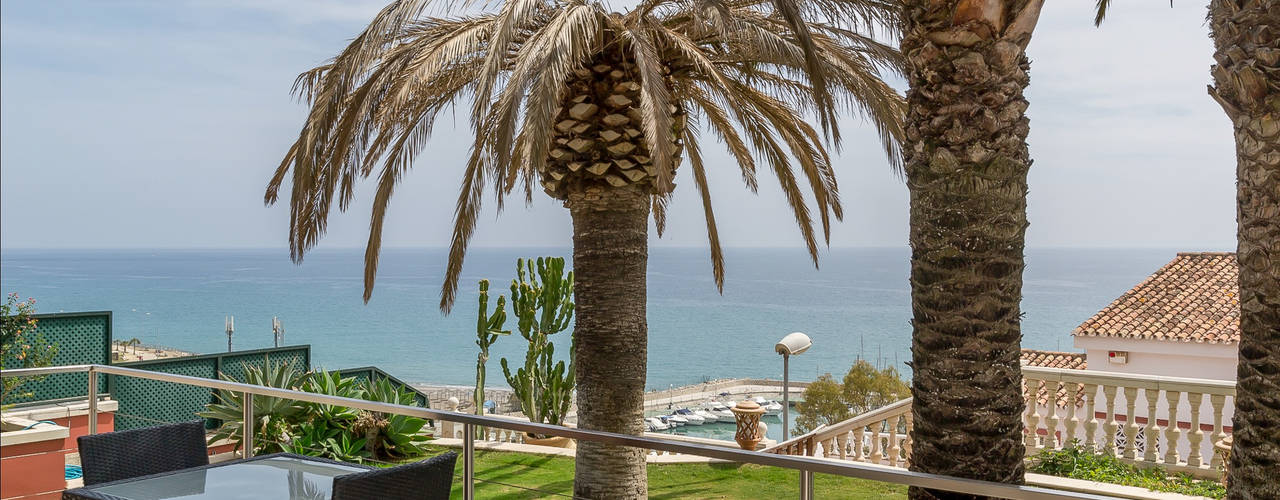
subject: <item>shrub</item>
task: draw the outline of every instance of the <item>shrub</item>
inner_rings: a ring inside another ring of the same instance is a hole
[[[34,316],[36,299],[20,300],[18,293],[10,293],[3,304],[0,304],[0,369],[32,368],[49,366],[57,352],[57,345],[51,343],[35,330],[39,321]],[[31,393],[13,393],[22,385],[28,382],[39,380],[45,377],[9,377],[3,379],[3,388],[0,394],[0,401],[16,398],[29,397]]]
[[[422,430],[429,424],[426,419],[344,407],[262,396],[254,396],[255,453],[287,452],[355,462],[367,459],[394,460],[423,455],[422,444],[430,438]],[[354,378],[343,377],[337,372],[304,372],[286,363],[273,363],[268,361],[263,369],[252,365],[246,369],[245,383],[358,399],[404,405],[415,405],[415,396],[412,391],[386,380],[371,380],[363,383]],[[243,394],[238,392],[218,391],[216,402],[207,406],[200,416],[222,422],[212,438],[235,440],[237,450],[243,446]],[[236,381],[231,377],[220,373],[220,379]]]
[[[1038,473],[1121,485],[1142,487],[1149,490],[1215,498],[1225,497],[1225,487],[1216,481],[1208,480],[1198,480],[1184,473],[1171,476],[1162,468],[1155,466],[1141,468],[1124,462],[1112,454],[1100,453],[1089,447],[1081,447],[1074,443],[1060,450],[1043,450],[1036,456],[1028,459],[1031,463],[1028,471]]]

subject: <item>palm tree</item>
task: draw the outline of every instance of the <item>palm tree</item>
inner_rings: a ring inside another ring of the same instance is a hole
[[[424,16],[429,0],[401,0],[389,5],[333,60],[300,75],[294,89],[312,107],[299,135],[269,183],[265,202],[273,204],[286,177],[292,174],[290,240],[292,258],[298,263],[323,234],[331,207],[348,208],[356,182],[376,173],[377,185],[365,258],[365,301],[370,297],[376,274],[384,215],[396,185],[424,149],[438,118],[460,102],[468,106],[474,141],[457,202],[454,229],[440,305],[446,313],[455,301],[457,281],[486,189],[492,188],[499,208],[518,184],[527,203],[536,185],[571,211],[577,300],[575,336],[580,428],[640,434],[646,367],[646,280],[648,216],[662,234],[677,168],[686,156],[704,211],[716,284],[723,287],[723,265],[700,143],[704,131],[725,143],[748,189],[756,189],[757,162],[762,162],[778,179],[816,266],[815,224],[804,194],[812,195],[824,236],[842,213],[828,148],[839,144],[838,113],[862,114],[877,128],[891,162],[897,161],[903,100],[879,77],[900,72],[899,53],[868,35],[872,27],[896,24],[897,11],[885,0],[645,0],[628,12],[614,12],[601,3],[581,0],[515,0],[479,7],[463,1],[466,15]],[[588,442],[577,448],[575,495],[592,498],[639,498],[647,494],[643,451]],[[806,122],[809,115],[821,123],[822,133]]]
[[[1039,16],[1042,0],[911,0],[905,3],[901,49],[909,64],[908,108],[903,149],[910,202],[911,277],[913,314],[913,436],[911,470],[1010,483],[1023,482],[1023,437],[1020,356],[1020,307],[1026,215],[1027,175],[1031,162],[1026,141],[1029,128],[1023,91],[1029,81],[1026,49]],[[911,498],[945,498],[945,493],[912,488]]]
[[[1215,64],[1210,68],[1215,83],[1207,89],[1233,123],[1237,161],[1237,256],[1239,267],[1240,335],[1232,446],[1228,483],[1228,498],[1280,498],[1280,486],[1276,486],[1275,471],[1280,462],[1280,372],[1280,4],[1264,0],[1210,0],[1208,18],[1215,47]],[[1100,24],[1105,17],[1110,0],[1098,0],[1095,24]]]

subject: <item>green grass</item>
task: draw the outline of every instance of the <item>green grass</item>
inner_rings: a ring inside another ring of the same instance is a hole
[[[751,465],[721,464],[649,464],[648,469],[650,499],[743,499],[794,498],[798,496],[798,471]],[[572,458],[480,450],[476,452],[476,498],[506,500],[544,498],[554,495],[572,496],[574,462]],[[815,484],[815,498],[849,500],[906,498],[906,488],[900,485],[818,474]],[[448,448],[428,446],[428,456],[446,452]],[[460,480],[452,491],[452,497],[461,498]],[[459,462],[456,470],[460,478],[462,466]]]
[[[1030,472],[1122,485],[1142,487],[1149,490],[1219,498],[1225,497],[1225,488],[1218,482],[1210,480],[1197,480],[1185,474],[1170,476],[1161,468],[1157,466],[1142,468],[1126,463],[1111,455],[1095,453],[1087,448],[1070,447],[1059,450],[1045,450],[1031,460]]]

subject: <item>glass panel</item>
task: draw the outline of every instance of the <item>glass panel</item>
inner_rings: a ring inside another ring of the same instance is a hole
[[[269,458],[171,474],[166,476],[101,487],[90,488],[95,491],[133,500],[157,500],[179,498],[195,500],[202,499],[252,500],[263,499],[329,499],[333,477],[367,470],[358,467],[318,462],[288,457]]]

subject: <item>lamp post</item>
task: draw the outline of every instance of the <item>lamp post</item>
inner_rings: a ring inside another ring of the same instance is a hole
[[[784,398],[782,420],[783,438],[784,443],[789,439],[789,356],[800,354],[808,350],[812,344],[811,339],[802,332],[793,332],[782,338],[775,346],[775,351],[783,356],[784,379],[783,384],[783,394]]]

